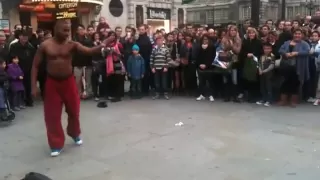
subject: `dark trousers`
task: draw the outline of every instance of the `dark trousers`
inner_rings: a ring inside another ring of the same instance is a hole
[[[168,76],[167,80],[168,78],[167,82],[167,86],[169,90],[172,90],[173,86],[171,85],[173,85],[173,81],[175,76],[174,75],[174,68],[168,68],[168,74],[167,78]]]
[[[262,100],[265,102],[271,102],[272,100],[272,84],[271,77],[270,75],[272,74],[265,74],[260,77],[260,91],[262,96]]]
[[[232,74],[230,73],[225,73],[227,74],[223,74],[223,93],[224,99],[235,99],[237,96],[236,85],[233,81]]]
[[[115,98],[119,98],[123,97],[124,93],[124,76],[121,74],[115,74],[108,76],[107,80],[108,86],[108,92],[109,96]]]
[[[185,86],[185,90],[191,93],[196,91],[198,87],[197,84],[196,69],[196,65],[189,63],[188,65],[184,65],[182,68],[183,79],[184,83],[183,83]]]
[[[167,80],[168,82],[168,72],[163,72],[162,68],[161,70],[156,70],[156,72],[154,74],[155,90],[158,93],[162,92],[167,93],[168,91],[167,87],[168,83]]]
[[[108,95],[108,83],[107,79],[106,74],[101,74],[101,82],[99,82],[99,96],[100,98],[104,98],[107,99]]]
[[[25,72],[24,73],[23,82],[25,90],[25,99],[26,105],[32,105],[33,103],[33,101],[31,93],[31,72],[29,71]]]
[[[130,83],[130,90],[133,96],[141,95],[140,94],[142,90],[141,89],[142,83],[142,79],[135,79],[131,78]]]
[[[247,93],[247,97],[249,102],[256,102],[259,98],[260,100],[260,84],[258,80],[256,81],[252,81],[244,80],[243,82],[244,88]]]
[[[24,91],[15,91],[17,92],[12,92],[13,96],[13,104],[12,102],[13,107],[19,107],[23,105],[24,105]]]
[[[99,87],[101,82],[99,82],[99,79],[101,74],[94,70],[93,69],[91,80],[92,89],[94,97],[99,97]],[[102,81],[102,76],[100,80]]]
[[[213,76],[213,73],[211,72],[209,72],[198,70],[199,86],[199,91],[200,95],[206,96],[213,96],[214,94]]]
[[[314,76],[311,76],[309,82],[309,97],[311,97],[315,98],[317,95],[318,84],[320,72],[315,72]]]
[[[142,79],[142,92],[146,94],[148,94],[150,89],[151,86],[151,89],[155,89],[154,76],[155,75],[151,72],[150,65],[149,63],[145,63],[145,73],[143,78]]]
[[[313,97],[311,98],[316,98],[317,91],[319,78],[319,73],[320,73],[318,70],[317,72],[316,66],[314,61],[316,60],[312,59],[311,60],[309,63],[309,68],[310,78],[307,82],[307,97],[305,98]]]
[[[281,86],[280,90],[282,94],[293,95],[297,95],[299,94],[300,84],[299,77],[296,71],[296,67],[294,66],[292,67],[287,67],[284,69],[282,71],[284,79],[284,80]]]

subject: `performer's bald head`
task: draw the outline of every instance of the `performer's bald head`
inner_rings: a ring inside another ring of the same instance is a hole
[[[70,19],[58,19],[60,20],[56,20],[55,26],[58,27],[60,27],[66,25],[71,25],[71,23]]]
[[[71,29],[71,23],[70,19],[60,19],[56,21],[55,28],[55,36],[57,36],[57,37],[65,39],[69,37],[71,32],[70,33]]]

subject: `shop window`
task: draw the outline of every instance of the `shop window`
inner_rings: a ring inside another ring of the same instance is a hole
[[[187,14],[187,22],[189,23],[193,23],[195,20],[195,16],[194,12],[190,11],[189,11],[185,14]]]
[[[112,16],[116,17],[120,17],[123,13],[123,5],[121,1],[122,0],[111,0],[109,4],[109,10]]]
[[[287,17],[288,19],[292,19],[294,16],[293,7],[287,7]]]

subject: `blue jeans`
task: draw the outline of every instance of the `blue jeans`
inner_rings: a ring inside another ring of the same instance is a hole
[[[168,85],[168,72],[163,72],[163,69],[159,70],[156,70],[155,74],[154,72],[154,77],[155,87],[156,93],[161,93],[159,92],[167,93],[168,89],[167,87]]]

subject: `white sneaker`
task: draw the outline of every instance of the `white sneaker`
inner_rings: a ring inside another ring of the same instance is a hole
[[[316,99],[314,103],[313,104],[314,106],[318,106],[320,101],[320,99]]]
[[[63,149],[52,149],[51,151],[51,155],[50,153],[51,157],[55,157],[59,156],[62,150]]]
[[[201,95],[197,98],[195,99],[198,101],[205,100],[205,97],[202,95]]]
[[[83,140],[79,137],[73,139],[75,143],[75,144],[79,146],[83,144]]]
[[[269,102],[265,102],[264,105],[264,106],[269,107],[270,105],[270,103]]]
[[[257,105],[261,105],[265,103],[262,101],[257,101],[256,103]]]
[[[214,102],[215,100],[213,96],[209,96],[209,100],[210,102]]]
[[[308,98],[307,102],[312,103],[313,103],[318,99],[314,98],[310,97],[311,98]]]

